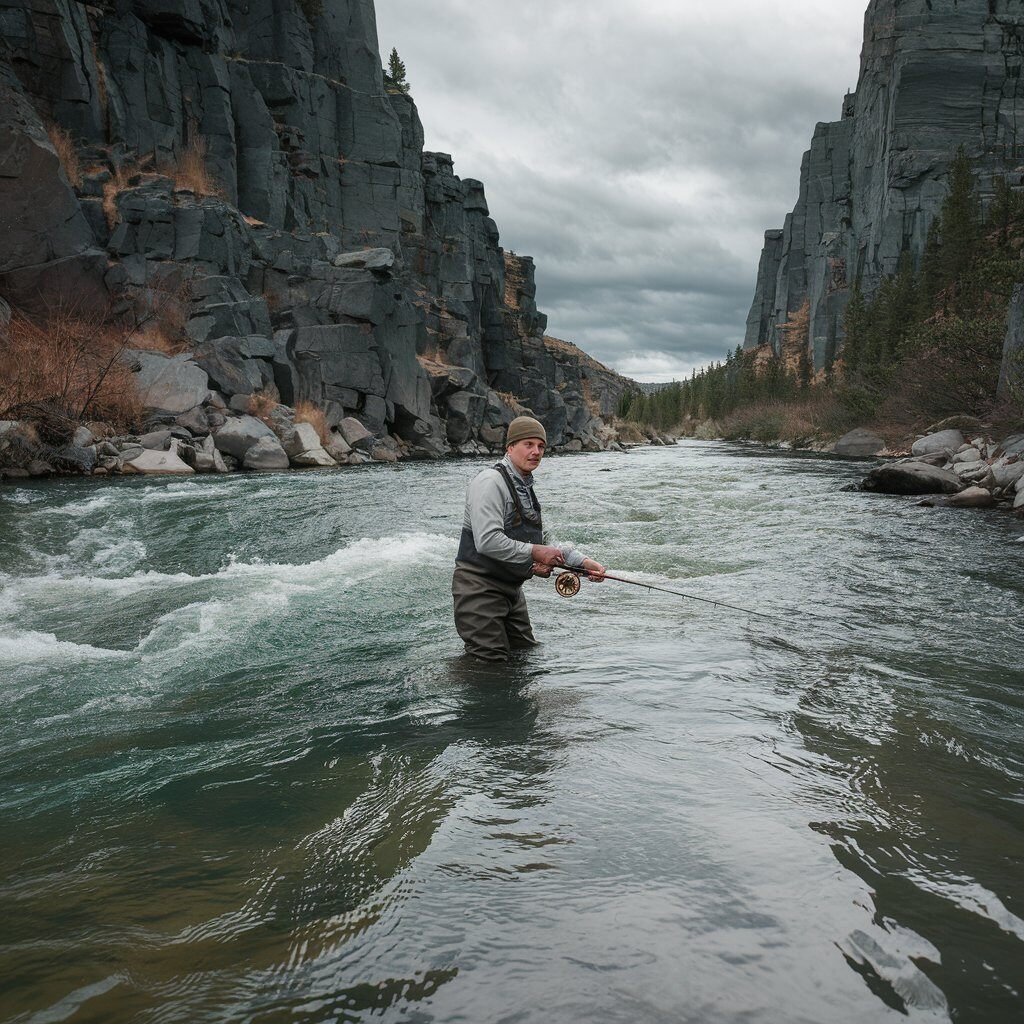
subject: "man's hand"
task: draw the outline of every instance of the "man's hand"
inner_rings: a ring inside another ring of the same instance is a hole
[[[545,566],[556,566],[564,564],[564,559],[560,549],[558,547],[547,545],[532,545],[532,557],[535,564],[539,564]]]
[[[582,568],[586,570],[588,578],[594,582],[599,582],[603,581],[606,569],[603,565],[592,559],[586,558],[583,563]]]
[[[552,572],[552,566],[537,562],[533,562],[532,573],[534,576],[546,578],[550,577]]]

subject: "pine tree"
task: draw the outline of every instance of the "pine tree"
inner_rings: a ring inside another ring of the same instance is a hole
[[[386,73],[391,85],[395,88],[404,93],[408,93],[410,88],[409,84],[406,80],[406,68],[398,53],[397,48],[393,47],[388,60],[388,69]]]
[[[950,166],[949,191],[943,203],[940,214],[942,226],[939,265],[944,286],[957,282],[970,266],[975,256],[981,234],[979,226],[979,203],[969,159],[962,145],[958,150]]]

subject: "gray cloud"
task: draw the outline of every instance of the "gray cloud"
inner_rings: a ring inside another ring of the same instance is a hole
[[[741,340],[764,230],[779,226],[796,199],[799,163],[817,121],[837,118],[845,89],[855,84],[865,0],[789,0],[782,6],[746,0],[642,0],[638,10],[610,0],[502,3],[497,0],[443,0],[430,6],[406,0],[376,0],[382,53],[396,45],[405,62],[429,147],[453,154],[459,174],[482,180],[505,247],[536,259],[539,307],[549,315],[549,333],[572,340],[606,363],[643,380],[687,376],[691,368],[721,358]]]

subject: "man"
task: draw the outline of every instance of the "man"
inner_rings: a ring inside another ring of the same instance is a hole
[[[456,628],[470,655],[489,661],[507,661],[512,649],[536,645],[521,584],[532,576],[550,576],[553,566],[564,565],[585,569],[590,579],[600,581],[605,570],[601,564],[580,554],[572,545],[544,543],[540,506],[533,489],[533,475],[546,450],[546,432],[540,421],[523,415],[512,421],[507,430],[505,456],[495,467],[481,471],[469,485],[462,531],[452,585]]]

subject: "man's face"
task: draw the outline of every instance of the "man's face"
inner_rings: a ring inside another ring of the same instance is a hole
[[[507,447],[507,453],[511,461],[517,470],[524,475],[535,471],[539,464],[544,454],[546,446],[544,441],[538,438],[525,438]]]

